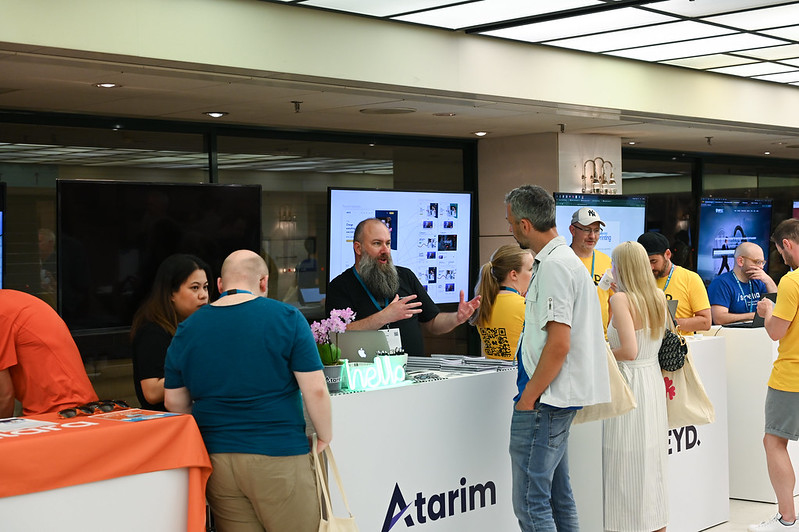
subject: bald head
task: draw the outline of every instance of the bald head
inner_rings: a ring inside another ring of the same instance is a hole
[[[268,278],[268,268],[262,257],[249,250],[239,250],[230,254],[225,260],[221,269],[221,276],[219,280],[219,287],[220,293],[234,288],[249,290],[256,295],[266,296],[266,282]]]
[[[743,257],[747,257],[759,260],[763,259],[763,253],[762,248],[758,245],[754,243],[750,242],[741,242],[735,250],[735,258]]]
[[[762,270],[765,263],[763,250],[759,245],[751,242],[744,242],[736,247],[734,256],[735,260],[734,271],[741,281],[754,278],[759,278],[763,275]]]

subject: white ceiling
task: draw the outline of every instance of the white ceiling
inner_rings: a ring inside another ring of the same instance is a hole
[[[799,130],[693,121],[672,117],[632,116],[617,110],[576,107],[546,102],[500,101],[405,92],[401,89],[379,89],[280,79],[274,75],[244,75],[165,65],[141,65],[101,56],[81,57],[75,52],[46,50],[0,44],[0,111],[37,111],[189,121],[214,121],[202,114],[206,111],[224,111],[230,114],[215,120],[219,123],[263,126],[294,130],[320,130],[462,138],[474,138],[474,131],[488,131],[494,137],[563,131],[567,133],[612,135],[640,148],[759,156],[771,151],[771,157],[799,159]],[[623,8],[639,10],[654,18],[653,30],[668,24],[703,24],[713,28],[752,25],[759,19],[754,12],[717,18],[705,16],[724,10],[757,7],[762,11],[781,8],[777,21],[799,22],[799,2],[724,0],[668,0],[659,2],[640,2],[641,6]],[[468,19],[467,25],[480,28],[479,34],[506,30],[485,30],[485,24],[515,16],[509,6],[527,6],[524,17],[541,17],[544,6],[580,6],[588,8],[625,2],[573,0],[475,0],[447,8],[470,8],[484,18]],[[315,0],[301,3],[358,12],[378,6],[382,10],[368,15],[406,20],[435,15],[430,6],[455,3],[429,0]],[[786,30],[781,37],[794,59],[773,56],[772,46],[747,56],[748,65],[757,65],[753,58],[758,54],[783,67],[792,62],[799,73],[799,37]],[[710,67],[714,64],[733,65],[743,57],[737,49],[725,52],[716,64],[708,56],[681,60]],[[407,114],[365,114],[362,109],[410,108],[415,111]],[[713,11],[678,12],[677,6],[716,6]],[[518,27],[527,28],[559,19],[533,19]],[[122,88],[100,89],[92,84],[105,81],[121,84]],[[596,26],[608,40],[618,29]],[[663,12],[680,21],[662,22]],[[435,24],[445,26],[446,16]],[[755,35],[751,29],[737,33]],[[299,113],[292,102],[299,102]]]

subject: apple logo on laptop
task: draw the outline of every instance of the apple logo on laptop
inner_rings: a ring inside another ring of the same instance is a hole
[[[358,353],[358,354],[361,358],[365,358],[367,357],[366,353],[363,348],[359,348]]]

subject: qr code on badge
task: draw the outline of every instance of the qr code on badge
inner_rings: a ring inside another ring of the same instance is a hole
[[[480,331],[484,346],[485,355],[489,356],[505,358],[512,358],[513,354],[509,344],[505,328],[481,328]]]

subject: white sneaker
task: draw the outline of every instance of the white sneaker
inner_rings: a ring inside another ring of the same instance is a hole
[[[748,527],[748,532],[780,532],[794,530],[799,530],[799,521],[797,521],[792,525],[783,525],[780,521],[781,515],[778,513],[770,519],[759,524],[753,524]]]

